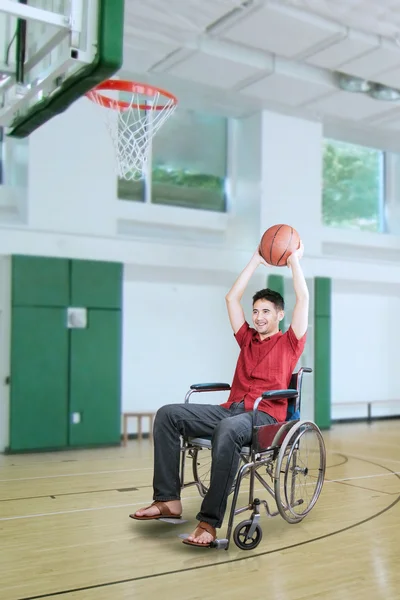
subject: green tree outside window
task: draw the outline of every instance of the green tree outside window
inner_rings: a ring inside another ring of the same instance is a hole
[[[323,178],[322,215],[324,225],[343,228],[352,228],[367,231],[382,231],[382,225],[383,167],[383,152],[375,149],[331,140],[325,140],[323,151]]]

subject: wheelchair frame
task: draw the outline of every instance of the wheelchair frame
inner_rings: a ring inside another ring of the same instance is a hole
[[[215,540],[210,547],[227,550],[230,544],[235,516],[249,510],[253,511],[250,518],[238,524],[233,533],[234,542],[239,548],[250,550],[258,546],[262,538],[262,531],[260,523],[260,506],[263,505],[268,516],[274,517],[280,514],[288,523],[298,523],[311,511],[319,497],[323,486],[326,464],[326,453],[323,437],[317,425],[312,421],[300,420],[301,393],[303,373],[311,373],[312,369],[303,367],[293,374],[288,389],[264,392],[254,403],[253,412],[253,432],[250,446],[243,447],[240,456],[242,465],[239,469],[231,491],[233,497],[228,522],[226,538]],[[307,477],[309,470],[308,466],[297,462],[301,439],[308,432],[316,436],[319,448],[319,463],[316,484],[311,500],[300,515],[296,510],[304,503],[304,499],[295,500],[295,492],[296,478],[300,475]],[[210,438],[183,438],[181,449],[181,461],[180,476],[182,489],[195,485],[203,498],[207,492],[207,486],[202,482],[197,469],[197,459],[199,451],[206,449],[211,450],[212,444]],[[289,421],[260,426],[256,425],[258,407],[262,399],[287,399],[294,415]],[[217,391],[229,391],[232,387],[225,383],[192,384],[185,397],[185,403],[189,402],[190,396],[194,393]],[[278,511],[271,511],[267,501],[254,497],[254,488],[256,479],[265,488],[275,501]],[[247,474],[250,480],[248,504],[240,508],[236,508],[242,481]],[[193,481],[185,483],[185,466],[187,453],[192,459]],[[257,471],[264,466],[273,483],[273,488]]]

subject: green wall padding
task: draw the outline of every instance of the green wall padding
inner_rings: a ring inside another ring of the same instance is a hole
[[[67,307],[69,302],[69,261],[66,259],[18,255],[12,256],[12,302],[13,306],[36,306]]]
[[[267,287],[272,290],[281,294],[283,298],[285,298],[284,291],[284,277],[280,275],[270,274],[267,279]],[[285,317],[280,323],[280,330],[285,332]]]
[[[65,309],[54,307],[24,307],[12,308],[11,349],[10,425],[10,448],[15,451],[47,449],[65,447],[67,443],[68,424],[68,331],[65,326]]]
[[[314,321],[314,418],[317,425],[322,429],[328,429],[331,424],[331,278],[316,277],[314,281],[314,296],[315,300]]]
[[[69,431],[69,445],[74,446],[105,444],[117,444],[121,437],[121,409],[120,405],[121,391],[121,320],[119,311],[111,310],[98,309],[90,311],[89,316],[90,321],[88,330],[71,329],[70,358],[70,413],[79,413],[81,420],[79,424],[71,424]]]
[[[123,266],[117,263],[21,256],[12,256],[12,298],[10,446],[10,452],[63,448],[71,446],[88,446],[120,443],[122,304]],[[67,307],[87,308],[87,328],[69,329],[67,325]],[[72,413],[79,413],[80,421],[73,422]]]
[[[71,260],[71,277],[70,284],[71,296],[70,301],[72,306],[80,306],[94,308],[122,309],[122,286],[123,270],[122,265],[118,263],[80,260]]]

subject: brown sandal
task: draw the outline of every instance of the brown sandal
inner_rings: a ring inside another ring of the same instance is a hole
[[[213,540],[207,544],[191,541],[187,539],[183,540],[184,545],[185,544],[199,547],[210,548],[213,543],[217,537],[215,528],[209,524],[205,522],[200,522],[197,528],[198,529],[202,529],[207,532],[211,535],[213,536]]]
[[[134,513],[129,515],[130,518],[138,520],[156,520],[162,518],[169,518],[180,519],[181,515],[172,514],[168,506],[165,502],[159,501],[154,501],[151,505],[141,510],[146,510],[152,506],[156,505],[160,512],[158,515],[148,516],[138,516]]]

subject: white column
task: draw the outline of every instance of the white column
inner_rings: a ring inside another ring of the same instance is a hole
[[[321,242],[321,197],[322,175],[322,144],[323,140],[322,127],[320,123],[264,111],[262,118],[262,174],[261,233],[271,225],[279,223],[286,223],[296,228],[304,243],[308,255],[319,255]]]
[[[310,303],[308,337],[306,347],[298,365],[313,367],[314,359],[313,329],[314,313],[312,273],[307,271],[307,257],[317,257],[321,255],[322,149],[323,138],[322,125],[319,123],[265,111],[262,116],[261,217],[261,234],[269,227],[275,224],[284,223],[293,226],[298,232],[305,245],[305,257],[303,265],[310,292]],[[313,375],[305,375],[303,382],[302,408],[301,417],[305,419],[314,419]],[[287,326],[290,322],[295,299],[290,274],[286,268],[275,268],[276,273],[285,275],[285,294]]]

